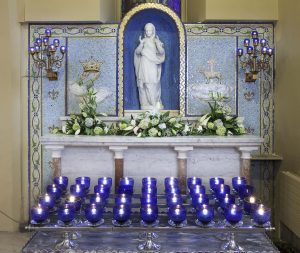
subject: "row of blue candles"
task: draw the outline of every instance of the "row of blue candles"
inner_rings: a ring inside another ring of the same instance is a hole
[[[232,179],[233,190],[230,194],[230,186],[225,184],[223,178],[210,178],[210,185],[211,191],[215,197],[216,201],[223,211],[226,219],[230,224],[234,225],[241,221],[244,209],[245,213],[250,214],[255,222],[261,226],[270,220],[270,209],[261,205],[259,200],[252,196],[254,189],[252,186],[248,185],[246,179],[241,177],[236,177]],[[54,184],[47,187],[47,193],[39,199],[38,205],[32,208],[31,213],[33,224],[43,223],[48,218],[49,212],[53,211],[55,204],[67,189],[68,181],[68,177],[59,177],[54,179]],[[209,203],[209,196],[205,193],[205,188],[200,178],[193,177],[187,179],[187,184],[193,207],[196,210],[197,222],[203,225],[207,225],[213,221],[215,209]],[[75,180],[76,185],[71,185],[70,190],[71,195],[67,196],[64,204],[59,207],[58,212],[58,219],[65,224],[72,222],[75,217],[75,213],[79,211],[82,203],[88,192],[90,185],[90,177],[80,177]],[[165,185],[166,201],[168,208],[168,212],[169,224],[175,226],[183,226],[186,222],[186,210],[183,204],[184,200],[180,193],[179,183],[177,178],[165,178]],[[131,205],[134,186],[134,180],[131,178],[121,178],[118,187],[118,194],[115,199],[115,204],[113,210],[113,223],[120,226],[129,224],[131,212]],[[99,178],[98,183],[94,188],[94,193],[89,199],[89,204],[85,209],[85,216],[88,222],[95,224],[102,220],[103,215],[103,211],[108,199],[113,179],[105,177]],[[158,214],[156,178],[143,178],[140,201],[141,205],[140,212],[141,220],[144,225],[152,225],[157,223]],[[235,204],[235,193],[237,193],[244,208]]]

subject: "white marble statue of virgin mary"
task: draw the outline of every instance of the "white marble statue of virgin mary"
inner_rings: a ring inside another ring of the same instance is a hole
[[[134,62],[136,78],[138,88],[139,92],[139,99],[140,105],[142,110],[153,110],[156,108],[163,109],[161,98],[161,74],[162,64],[165,60],[165,52],[163,43],[161,42],[156,34],[155,26],[151,23],[146,23],[144,30],[144,37],[139,37],[140,42],[134,53]]]

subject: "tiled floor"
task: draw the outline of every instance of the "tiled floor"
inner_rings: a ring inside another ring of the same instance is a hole
[[[29,239],[31,235],[29,234],[31,233],[23,233],[13,232],[15,233],[7,232],[0,232],[0,253],[20,253],[21,250],[26,243]]]

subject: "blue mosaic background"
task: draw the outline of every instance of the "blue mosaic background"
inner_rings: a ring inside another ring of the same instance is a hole
[[[158,10],[152,9],[147,9],[136,14],[128,23],[125,30],[124,43],[124,110],[136,110],[140,109],[134,66],[133,59],[135,49],[139,43],[139,36],[143,35],[145,24],[150,22],[153,23],[156,29],[156,33],[160,39],[164,44],[166,59],[162,66],[161,82],[162,94],[162,101],[165,110],[179,110],[179,42],[176,25],[172,19],[166,14]]]

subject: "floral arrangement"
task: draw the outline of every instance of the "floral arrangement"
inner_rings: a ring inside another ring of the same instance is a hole
[[[104,135],[113,133],[113,129],[109,127],[102,121],[97,117],[97,111],[96,113],[97,106],[95,92],[93,88],[90,88],[82,99],[82,101],[79,105],[81,112],[80,114],[71,114],[70,119],[66,123],[61,129],[55,127],[52,132],[54,133],[61,133],[69,135],[80,135],[78,134],[87,135]],[[105,114],[101,114],[102,116],[106,116]]]
[[[210,112],[204,115],[191,124],[188,122],[184,122],[180,116],[170,116],[170,112],[161,113],[157,112],[145,112],[132,117],[128,120],[123,120],[115,124],[107,125],[97,117],[96,110],[97,106],[95,94],[93,88],[90,88],[82,99],[80,106],[81,114],[72,114],[70,118],[62,128],[54,128],[53,133],[61,133],[71,135],[119,135],[126,136],[149,137],[164,137],[177,136],[200,135],[217,135],[222,136],[241,135],[246,133],[243,123],[243,118],[231,115],[231,108],[225,103],[228,98],[224,97],[221,93],[211,93],[211,102],[208,103],[210,107]],[[106,116],[104,113],[102,116]]]

